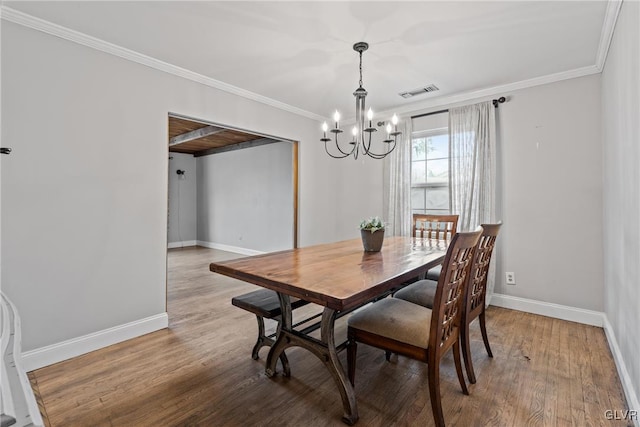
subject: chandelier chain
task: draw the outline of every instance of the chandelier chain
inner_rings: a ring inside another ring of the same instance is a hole
[[[362,79],[362,51],[360,51],[359,54],[360,63],[359,66],[359,71],[360,75],[359,82],[359,87],[362,87],[363,84]]]

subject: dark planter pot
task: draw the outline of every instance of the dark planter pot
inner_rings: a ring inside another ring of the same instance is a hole
[[[372,233],[371,231],[367,230],[361,230],[361,234],[364,250],[368,252],[379,252],[382,248],[384,237],[384,230],[378,230]]]

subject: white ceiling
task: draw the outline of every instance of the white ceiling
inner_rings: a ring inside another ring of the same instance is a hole
[[[140,53],[208,77],[327,118],[336,107],[351,117],[354,106],[352,93],[358,85],[358,55],[352,49],[353,42],[366,41],[371,45],[363,57],[364,87],[370,92],[366,103],[377,111],[400,109],[405,111],[422,102],[501,86],[560,73],[569,73],[596,65],[607,9],[607,1],[373,2],[103,2],[8,2],[3,3],[10,8]],[[441,91],[405,100],[398,93],[434,83]]]

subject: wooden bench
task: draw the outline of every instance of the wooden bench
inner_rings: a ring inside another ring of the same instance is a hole
[[[252,351],[252,358],[256,361],[259,357],[259,350],[265,346],[271,347],[274,343],[274,338],[275,334],[265,335],[264,318],[276,320],[279,324],[281,320],[281,312],[280,303],[276,292],[268,289],[260,289],[255,291],[232,298],[232,305],[248,311],[256,315],[258,326],[258,337]],[[308,304],[308,302],[297,298],[291,297],[291,306],[293,310]]]
[[[256,315],[258,326],[258,337],[252,351],[252,358],[255,360],[259,359],[259,350],[265,346],[269,347],[273,345],[276,333],[265,335],[264,318],[276,320],[279,324],[281,320],[281,312],[280,303],[276,292],[268,289],[260,289],[255,291],[232,298],[232,305],[248,311]],[[296,327],[304,324],[309,325],[299,331],[303,334],[308,334],[315,330],[320,328],[322,322],[308,323],[314,319],[319,317],[323,314],[321,313],[307,317],[292,326]],[[290,297],[292,311],[310,303],[294,297]],[[392,289],[377,297],[370,302],[374,302],[387,297],[398,289]],[[352,312],[356,308],[349,310],[337,313],[336,318],[340,318]],[[283,364],[288,370],[288,365],[284,351],[281,355]],[[343,350],[346,344],[346,342],[338,346],[339,351]]]

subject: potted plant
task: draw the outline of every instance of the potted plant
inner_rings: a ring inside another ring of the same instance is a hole
[[[377,252],[381,250],[383,242],[385,227],[384,222],[377,216],[363,220],[360,225],[361,234],[364,250],[368,252]]]

